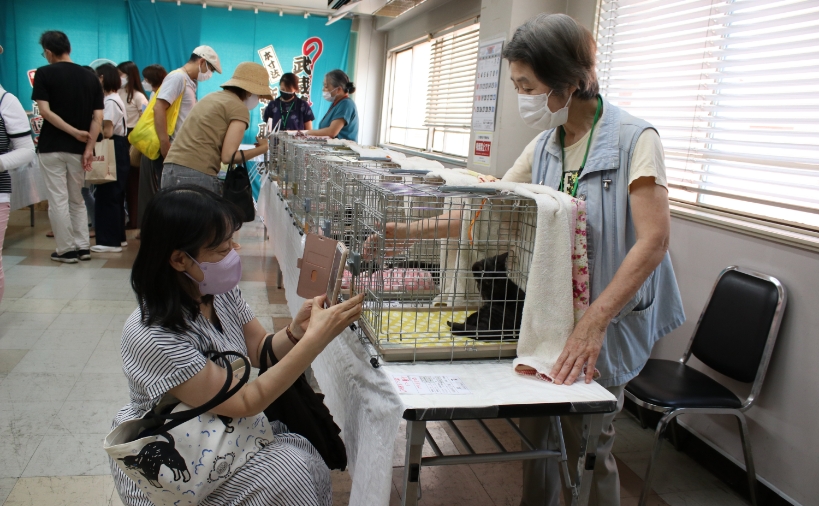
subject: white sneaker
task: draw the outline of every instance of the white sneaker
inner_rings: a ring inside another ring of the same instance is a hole
[[[92,252],[109,252],[113,253],[118,252],[122,252],[122,248],[120,247],[116,247],[100,245],[95,245],[90,248]]]
[[[122,241],[121,243],[121,247],[126,247],[128,246],[128,242],[126,241]]]

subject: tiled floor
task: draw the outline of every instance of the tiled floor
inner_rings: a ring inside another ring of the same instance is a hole
[[[136,305],[127,279],[139,243],[133,239],[122,254],[97,254],[92,261],[73,265],[58,265],[48,259],[55,243],[44,236],[49,227],[46,213],[37,213],[37,227],[28,227],[28,211],[13,212],[6,236],[3,263],[6,270],[6,292],[0,310],[0,505],[100,506],[121,504],[113,488],[106,457],[101,445],[116,411],[127,402],[127,383],[120,368],[119,341],[123,323]],[[519,463],[422,468],[422,505],[517,505],[520,499],[521,475]],[[744,501],[690,459],[666,443],[651,505],[743,505]],[[275,287],[276,263],[263,243],[260,224],[251,224],[239,232],[243,265],[242,291],[266,329],[280,328],[289,321],[283,292]],[[636,505],[651,444],[652,431],[642,429],[631,418],[622,414],[616,421],[615,453],[621,473],[621,505]],[[404,433],[397,434],[391,506],[401,504],[397,485],[402,475]],[[431,424],[431,431],[446,454],[459,452],[460,445],[444,425]],[[459,421],[459,426],[478,451],[494,451],[475,423]],[[351,485],[348,473],[333,473],[335,505],[347,505]],[[507,448],[519,449],[519,441],[504,423],[489,422]]]

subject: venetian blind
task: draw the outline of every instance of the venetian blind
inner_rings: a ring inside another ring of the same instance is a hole
[[[656,126],[664,143],[671,198],[728,210],[819,227],[819,0],[602,0],[598,25],[598,73],[602,93],[609,101]]]
[[[430,59],[425,126],[444,128],[470,128],[479,38],[479,25],[475,24],[464,29],[439,37],[433,41]]]

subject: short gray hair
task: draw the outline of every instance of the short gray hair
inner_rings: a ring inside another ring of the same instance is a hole
[[[517,28],[511,40],[503,50],[503,57],[512,62],[524,62],[530,66],[539,80],[561,95],[571,86],[578,86],[576,93],[578,98],[589,99],[596,97],[599,91],[595,68],[596,58],[596,44],[591,33],[572,18],[564,14],[540,14]]]

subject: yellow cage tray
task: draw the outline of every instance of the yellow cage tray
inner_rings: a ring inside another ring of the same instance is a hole
[[[438,360],[454,358],[473,359],[512,357],[516,356],[517,339],[478,340],[467,337],[453,335],[446,321],[463,322],[473,311],[445,309],[396,310],[381,312],[380,332],[375,333],[370,321],[362,320],[362,329],[381,354],[385,361],[422,360]]]

